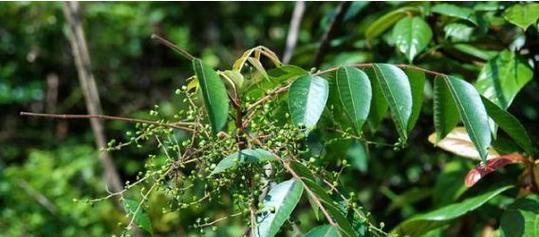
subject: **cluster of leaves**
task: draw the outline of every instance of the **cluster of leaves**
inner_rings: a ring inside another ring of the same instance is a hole
[[[126,184],[126,191],[111,194],[105,198],[120,196],[128,213],[127,228],[137,225],[146,232],[166,231],[166,227],[156,225],[155,216],[177,219],[178,210],[200,216],[191,227],[205,233],[211,226],[216,235],[233,236],[249,233],[255,236],[276,236],[280,230],[290,229],[297,234],[300,228],[310,229],[304,236],[383,236],[387,235],[444,236],[451,222],[478,209],[490,216],[501,216],[498,233],[503,236],[532,236],[536,229],[535,220],[538,212],[536,196],[529,193],[537,190],[537,167],[534,160],[535,149],[525,129],[516,118],[507,111],[519,92],[534,77],[527,51],[529,34],[537,33],[537,3],[519,4],[477,3],[462,5],[443,3],[407,3],[402,5],[392,4],[389,12],[379,11],[369,14],[359,26],[360,40],[349,35],[331,42],[331,46],[345,48],[346,52],[328,56],[322,70],[306,70],[294,65],[282,65],[277,56],[265,47],[256,47],[245,52],[228,70],[216,71],[212,69],[220,59],[202,56],[203,60],[191,58],[194,75],[185,86],[177,91],[183,100],[179,111],[166,114],[157,111],[168,110],[158,107],[150,113],[158,124],[140,124],[136,132],[127,134],[127,143],[110,142],[110,150],[116,150],[132,144],[142,147],[147,139],[158,147],[135,182]],[[385,183],[371,182],[392,201],[385,213],[401,208],[406,221],[391,224],[388,231],[363,206],[373,206],[364,195],[348,191],[357,189],[359,176],[349,170],[369,171],[367,157],[384,158],[380,153],[393,149],[396,156],[407,150],[417,159],[416,142],[426,139],[412,134],[417,123],[428,132],[432,143],[457,155],[483,161],[465,178],[468,187],[483,179],[471,189],[461,186],[468,166],[454,161],[441,166],[434,190],[424,188],[405,190],[402,195],[395,195],[385,186],[393,182],[394,165],[401,173],[421,172],[429,168],[401,167],[402,163],[384,164],[387,160],[380,159]],[[482,177],[506,165],[518,162],[524,166],[510,166],[503,180]],[[298,65],[306,65],[305,59],[312,56],[309,46],[300,46],[294,58]],[[232,233],[217,224],[234,219],[249,227]],[[364,9],[365,3],[353,3],[345,18],[348,24]],[[425,208],[411,205],[432,195],[436,205]],[[202,209],[217,206],[223,210],[212,221]],[[309,218],[300,218],[299,208],[305,203],[313,208]],[[391,114],[395,129],[391,130],[382,122]],[[294,218],[311,220],[305,226]],[[471,83],[460,78],[477,78],[476,83]],[[406,61],[423,67],[398,64]],[[422,117],[432,111],[432,119]],[[384,61],[392,64],[373,63],[369,61]],[[386,47],[394,45],[395,54]],[[162,215],[154,214],[162,206]],[[90,14],[101,14],[103,8]]]
[[[151,176],[154,183],[146,194],[142,194],[142,201],[133,212],[132,222],[140,225],[144,230],[149,230],[147,219],[137,219],[140,207],[149,193],[171,173],[176,172],[173,179],[180,179],[173,188],[166,188],[177,200],[182,194],[176,192],[197,183],[204,187],[204,197],[190,204],[197,204],[207,197],[220,197],[223,187],[232,192],[236,209],[241,211],[237,215],[247,215],[251,234],[257,236],[275,236],[288,218],[299,201],[304,189],[315,214],[320,209],[330,225],[316,228],[307,236],[320,236],[316,233],[336,232],[345,236],[368,235],[388,235],[384,231],[372,224],[361,208],[352,202],[354,195],[346,197],[337,189],[338,179],[332,181],[326,178],[331,170],[316,166],[323,157],[311,150],[306,140],[315,130],[324,132],[326,136],[334,136],[327,143],[350,139],[365,143],[373,142],[367,139],[375,135],[376,127],[389,109],[399,136],[399,141],[392,146],[396,149],[406,146],[407,137],[421,111],[426,73],[434,75],[434,122],[436,130],[435,143],[443,141],[461,119],[466,129],[461,131],[476,146],[471,148],[484,163],[487,159],[488,149],[491,145],[491,131],[489,127],[489,116],[526,152],[533,152],[530,139],[520,123],[512,116],[487,99],[483,101],[477,90],[469,83],[461,79],[409,65],[369,64],[336,67],[321,71],[309,72],[295,66],[287,65],[283,66],[271,51],[262,46],[247,51],[235,62],[233,70],[215,71],[201,61],[184,52],[187,58],[192,60],[195,74],[192,78],[191,88],[185,87],[177,93],[186,95],[191,106],[187,113],[189,120],[171,123],[164,120],[158,121],[168,126],[182,124],[193,126],[184,128],[194,135],[179,145],[178,141],[170,147],[160,142],[168,161],[156,172],[151,170],[143,179]],[[482,205],[491,198],[513,186],[502,186],[448,207],[408,220],[397,227],[391,233],[419,235],[435,228]],[[169,141],[172,129],[164,130],[158,126],[149,125],[139,132],[143,137],[155,135],[167,130]],[[176,177],[178,170],[192,162],[196,163],[187,178]],[[321,126],[317,124],[326,109],[331,115],[342,114],[347,116],[333,116]],[[276,68],[266,71],[261,61],[263,56],[269,58]],[[197,110],[196,102],[203,102],[206,114]],[[214,222],[197,223],[195,227],[206,227]],[[176,158],[169,155],[168,149],[178,152]],[[286,92],[288,100],[280,100],[280,95]],[[269,84],[279,85],[272,89],[265,88]],[[193,88],[198,97],[188,94]],[[365,131],[365,125],[367,121],[371,130]],[[418,227],[417,221],[429,223]],[[215,180],[206,179],[223,174]],[[444,219],[438,219],[439,213],[444,215]],[[229,125],[229,120],[235,121],[234,125]],[[269,117],[282,119],[271,121]],[[263,104],[265,110],[258,110]],[[209,125],[204,124],[205,116]],[[407,73],[399,68],[406,68]]]

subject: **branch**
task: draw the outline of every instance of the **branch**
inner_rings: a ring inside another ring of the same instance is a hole
[[[190,61],[191,61],[196,58],[195,57],[191,55],[188,51],[177,46],[171,42],[155,34],[153,34],[152,33],[151,38],[168,47],[174,50],[184,57]]]
[[[194,129],[186,126],[193,125],[195,124],[186,122],[167,123],[163,123],[154,121],[139,119],[120,117],[116,116],[102,115],[93,115],[71,114],[50,114],[38,113],[24,112],[20,112],[20,116],[39,117],[53,118],[64,119],[96,119],[107,120],[122,121],[130,123],[137,123],[150,124],[162,127],[166,127],[176,129],[186,130],[187,131],[194,132]]]
[[[283,55],[283,63],[288,64],[291,59],[296,46],[297,41],[299,33],[301,23],[305,9],[305,3],[302,1],[297,1],[294,8],[287,36],[286,43],[286,48]]]
[[[336,9],[335,15],[332,19],[330,24],[328,28],[324,34],[321,40],[320,46],[314,58],[313,63],[313,67],[319,67],[330,45],[329,44],[334,37],[337,32],[338,27],[342,22],[347,11],[351,4],[348,0],[340,3]]]
[[[93,74],[91,71],[91,62],[86,40],[82,26],[79,6],[79,2],[65,2],[63,10],[69,29],[68,39],[71,45],[72,52],[78,74],[78,78],[85,101],[88,114],[97,115],[102,113],[102,109],[96,82]],[[108,152],[104,151],[99,154],[104,171],[106,183],[110,186],[113,191],[117,192],[123,189],[120,176]],[[100,149],[106,147],[106,136],[101,121],[91,118],[90,123],[95,138],[96,146]]]

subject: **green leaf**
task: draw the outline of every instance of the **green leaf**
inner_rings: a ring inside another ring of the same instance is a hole
[[[488,60],[496,56],[497,52],[498,51],[484,49],[478,48],[469,44],[459,43],[457,44],[453,44],[452,47],[456,50],[461,52],[484,60]]]
[[[406,69],[405,71],[409,79],[411,88],[412,98],[413,103],[412,108],[412,113],[408,122],[408,131],[411,131],[415,125],[419,117],[421,110],[423,102],[424,94],[425,77],[425,73],[417,70],[410,69]]]
[[[221,173],[229,169],[236,167],[242,163],[261,162],[272,161],[276,160],[276,156],[272,153],[268,151],[261,149],[245,149],[227,156],[220,161],[213,170],[210,174],[210,176],[216,174]]]
[[[291,179],[280,183],[271,188],[263,202],[264,207],[261,211],[261,214],[257,216],[256,237],[273,237],[278,233],[281,227],[289,217],[301,198],[303,190],[303,185],[298,181],[294,179]]]
[[[439,4],[437,4],[432,8],[432,12],[434,12],[440,14],[467,20],[476,25],[478,25],[477,18],[474,13],[472,9],[466,8],[451,4],[443,3]]]
[[[491,135],[486,110],[477,91],[472,85],[461,79],[449,76],[443,78],[456,104],[462,121],[471,139],[478,151],[483,162],[485,162],[488,154],[487,149],[490,145],[491,141]]]
[[[359,142],[355,141],[353,141],[346,153],[346,158],[351,162],[352,166],[363,173],[367,172],[368,166],[368,155],[366,150],[363,144]]]
[[[326,209],[331,216],[337,224],[341,233],[345,235],[343,236],[350,237],[355,237],[356,235],[353,227],[343,214],[339,209],[339,208],[333,205],[325,205]]]
[[[123,205],[124,207],[127,211],[130,218],[133,218],[133,223],[143,230],[153,234],[152,229],[151,221],[147,214],[146,214],[141,206],[139,208],[139,204],[136,200],[126,199],[124,197],[123,201]]]
[[[323,226],[318,226],[312,229],[303,236],[306,237],[339,237],[341,236],[336,228],[330,225],[321,225]]]
[[[415,56],[426,48],[428,44],[432,38],[432,31],[427,23],[420,17],[407,17],[400,20],[395,26],[393,30],[393,36],[396,45],[400,52],[405,54],[409,62],[412,62]]]
[[[539,3],[529,3],[527,4],[515,4],[506,10],[503,15],[505,19],[513,24],[518,26],[524,30],[525,30],[532,24],[536,23],[539,18]]]
[[[533,145],[531,139],[525,129],[523,125],[514,116],[509,113],[505,111],[489,100],[482,96],[483,105],[484,104],[488,114],[500,127],[504,131],[529,155],[533,155]]]
[[[379,18],[368,27],[365,32],[365,35],[368,40],[374,38],[383,33],[392,26],[398,21],[412,12],[416,12],[419,10],[414,7],[404,7],[392,11],[387,13]]]
[[[502,236],[511,237],[534,237],[539,236],[539,202],[530,198],[526,198],[524,199],[520,199],[516,201],[511,205],[507,209],[502,216],[500,226]]]
[[[456,22],[458,23],[450,23],[446,25],[445,25],[443,29],[445,34],[445,38],[451,39],[456,42],[469,41],[472,37],[474,29],[474,27],[472,27],[466,24]]]
[[[223,82],[215,71],[205,64],[199,59],[193,59],[193,68],[201,87],[205,105],[209,118],[213,133],[216,134],[223,129],[227,121],[229,106],[229,99],[227,95],[227,91]]]
[[[319,119],[323,111],[327,101],[329,92],[329,86],[326,80],[317,76],[303,76],[293,82],[289,90],[288,104],[292,119],[295,124],[304,126],[309,130],[315,126]]]
[[[403,142],[407,140],[407,134],[408,124],[412,111],[412,97],[410,83],[406,74],[396,66],[388,64],[375,64],[373,67],[376,77],[381,87],[383,95],[388,103],[399,134],[403,141]]]
[[[533,77],[533,70],[521,59],[511,52],[506,50],[501,53],[487,62],[481,71],[475,86],[480,93],[504,109],[504,110],[508,108],[518,93]]]
[[[376,77],[373,70],[370,69],[366,71],[371,81],[372,91],[372,97],[368,121],[371,128],[376,129],[385,117],[387,113],[388,108],[388,104],[385,98],[381,87],[379,81],[374,77]]]
[[[297,161],[293,160],[290,161],[290,167],[299,175],[303,182],[303,180],[312,180],[314,183],[315,178],[311,171],[304,165],[301,163]],[[311,196],[309,194],[308,199],[308,200],[315,216],[318,221],[319,219],[319,208]]]
[[[448,134],[450,133],[457,124],[459,120],[459,117],[456,104],[452,98],[451,93],[445,83],[443,77],[436,76],[434,80],[433,112],[434,119],[434,125],[436,133],[436,142],[437,142],[444,138]]]
[[[513,186],[502,186],[473,197],[469,198],[458,203],[452,204],[427,213],[415,216],[401,223],[390,232],[393,234],[397,234],[400,236],[420,236],[430,230],[435,229],[448,223],[454,219],[464,215],[478,208],[494,197],[507,190]]]
[[[337,70],[336,77],[336,83],[340,100],[346,113],[352,121],[353,124],[358,134],[359,134],[365,121],[367,120],[372,96],[370,82],[366,73],[356,68],[350,67],[341,67]]]
[[[274,81],[282,82],[295,77],[306,75],[308,74],[308,71],[307,71],[300,67],[292,65],[283,65],[283,66],[275,68],[273,68],[267,71],[267,73],[271,80],[276,80]]]

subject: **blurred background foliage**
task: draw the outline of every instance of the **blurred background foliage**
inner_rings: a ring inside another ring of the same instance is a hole
[[[0,3],[0,236],[102,236],[121,233],[125,218],[112,201],[99,202],[93,206],[73,201],[107,196],[89,122],[18,117],[20,111],[85,114],[86,110],[66,35],[67,26],[63,16],[61,3]],[[262,44],[282,56],[294,2],[141,3],[82,3],[83,23],[105,114],[144,118],[148,116],[147,111],[157,104],[164,115],[172,115],[179,104],[173,93],[192,74],[189,63],[173,52],[149,39],[152,33],[162,35],[217,68],[229,68],[244,50]],[[423,114],[409,138],[410,148],[399,151],[381,148],[372,148],[368,157],[357,158],[364,148],[347,144],[344,155],[357,167],[341,174],[344,187],[359,194],[361,201],[374,217],[390,228],[414,214],[453,202],[464,191],[463,178],[467,169],[473,167],[473,162],[459,159],[433,148],[427,141],[428,134],[433,133],[430,92],[427,88]],[[459,4],[477,14],[478,22],[435,14],[424,14],[433,32],[433,39],[426,51],[415,58],[414,64],[436,71],[460,75],[473,83],[488,61],[506,49],[518,53],[532,64],[537,61],[539,40],[536,24],[525,31],[506,22],[500,14],[510,3],[483,2]],[[392,10],[412,5],[430,13],[431,3],[356,2],[348,9],[321,67],[325,68],[338,64],[372,62],[409,63],[407,58],[397,50],[390,30],[370,39],[365,38],[365,31],[382,15]],[[307,3],[298,37],[298,42],[291,63],[309,69],[321,38],[335,12],[336,3]],[[200,236],[187,226],[200,217],[224,215],[217,207],[205,206],[180,213],[161,213],[161,207],[166,204],[158,194],[152,196],[148,210],[156,236]],[[536,66],[534,77],[515,99],[509,111],[518,117],[536,141],[538,132],[539,102]],[[135,179],[137,172],[142,171],[151,146],[129,147],[111,154],[124,182]],[[469,218],[454,227],[453,236],[466,231],[481,232],[475,222],[492,223],[500,212],[486,206],[484,214]],[[118,122],[106,122],[106,133],[110,139],[126,140],[126,131],[134,126]],[[233,220],[207,236],[239,236],[243,231],[240,223]],[[379,141],[394,141],[398,135],[387,120],[381,127]],[[306,204],[296,211],[302,223],[315,222]],[[510,168],[498,175],[514,175]]]

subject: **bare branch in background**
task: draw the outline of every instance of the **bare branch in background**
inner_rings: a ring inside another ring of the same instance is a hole
[[[334,38],[339,26],[343,20],[346,13],[351,4],[351,2],[346,1],[339,4],[328,28],[322,37],[320,45],[315,55],[313,62],[313,67],[319,67],[324,57],[328,50],[330,45],[329,46],[330,41]]]
[[[282,60],[284,64],[288,64],[292,58],[296,45],[299,34],[300,27],[303,16],[305,9],[305,2],[301,1],[297,1],[295,5],[290,23],[290,24],[286,41],[286,48],[283,55],[283,60]]]
[[[89,115],[97,115],[102,114],[102,110],[95,80],[91,70],[91,62],[83,29],[80,20],[79,2],[64,2],[64,12],[69,28],[69,38],[78,74],[79,81],[86,104]],[[113,192],[118,192],[122,190],[123,186],[119,175],[114,164],[111,159],[110,155],[106,150],[99,153],[101,162],[104,168],[105,178],[107,184]],[[106,138],[101,121],[98,119],[90,119],[90,121],[96,144],[99,149],[106,148]]]

